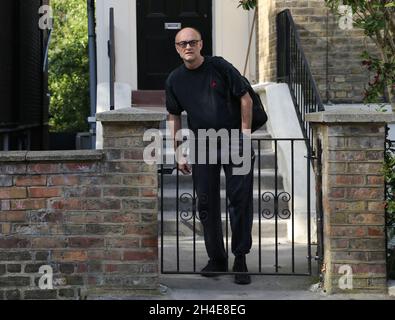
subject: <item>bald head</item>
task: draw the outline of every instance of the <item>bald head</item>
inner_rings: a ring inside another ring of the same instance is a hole
[[[201,34],[197,29],[188,27],[181,30],[177,33],[175,40],[176,45],[175,46],[177,51],[181,58],[184,62],[187,68],[191,69],[195,69],[203,63],[204,57],[200,54],[203,47],[203,43],[202,39]]]
[[[182,29],[177,33],[175,40],[177,42],[184,41],[180,39],[182,39],[186,37],[189,38],[197,40],[202,40],[202,36],[199,30],[196,29],[191,27],[187,27]]]

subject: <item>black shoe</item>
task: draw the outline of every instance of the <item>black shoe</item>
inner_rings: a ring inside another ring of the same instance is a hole
[[[201,270],[202,274],[200,275],[207,277],[213,277],[218,276],[215,274],[210,274],[210,272],[226,272],[228,271],[227,260],[220,261],[218,260],[214,260],[210,259],[208,262],[208,264]]]
[[[248,272],[245,255],[241,255],[235,257],[233,268],[233,272]],[[251,279],[250,275],[246,274],[236,274],[235,277],[235,283],[237,284],[244,285],[249,284],[251,283]]]

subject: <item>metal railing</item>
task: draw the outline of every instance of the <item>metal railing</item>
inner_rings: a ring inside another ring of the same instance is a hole
[[[26,125],[20,126],[13,128],[0,128],[0,151],[21,150],[30,150],[31,144],[31,140],[32,130],[42,127],[41,125],[33,124],[31,125]]]
[[[307,147],[311,149],[313,155],[315,155],[314,144],[314,133],[312,128],[309,123],[305,121],[305,114],[313,112],[324,111],[324,107],[315,81],[312,75],[310,67],[301,44],[299,33],[289,9],[287,9],[277,14],[277,81],[288,84],[302,131],[305,138],[308,139]]]
[[[109,67],[110,87],[110,110],[114,110],[115,102],[115,34],[114,13],[114,8],[110,8],[109,15],[109,33],[108,50],[108,54],[110,61]]]
[[[253,138],[252,142],[255,150],[253,197],[253,246],[249,255],[249,275],[312,275],[311,234],[310,160],[309,149],[304,158],[298,159],[295,152],[300,144],[306,143],[306,139],[300,138],[279,139],[265,138]],[[196,186],[193,177],[189,175],[183,175],[172,165],[160,164],[159,168],[160,258],[162,274],[201,274],[200,268],[207,262],[207,257],[204,247],[202,222],[205,218],[205,212],[198,212]],[[296,186],[300,177],[296,179],[296,164],[302,161],[306,163],[304,172],[298,173],[305,177],[306,196],[305,211],[302,216],[305,221],[305,243],[296,242],[295,236],[297,231],[296,214],[300,214],[300,208],[296,209]],[[229,242],[231,237],[229,209],[229,201],[225,186],[225,176],[221,175],[220,180],[221,212],[225,249],[230,259],[232,255]],[[289,157],[291,164],[289,170],[288,182],[285,183],[279,169],[281,160],[284,156]],[[235,274],[235,272],[223,272],[217,274]]]

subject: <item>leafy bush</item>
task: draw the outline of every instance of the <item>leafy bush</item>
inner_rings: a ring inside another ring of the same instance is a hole
[[[87,118],[90,112],[89,99],[89,72],[87,12],[86,1],[76,0],[51,0],[51,5],[53,9],[54,19],[54,23],[49,53],[49,88],[51,96],[50,105],[50,125],[51,131],[60,132],[74,132],[85,131],[88,129]]]
[[[351,7],[354,14],[353,18],[355,26],[362,29],[367,37],[369,37],[376,45],[379,52],[378,57],[366,51],[362,53],[363,63],[367,68],[375,74],[373,81],[369,82],[368,87],[365,93],[365,102],[370,103],[383,101],[382,100],[385,91],[389,99],[393,104],[393,110],[395,111],[395,99],[394,95],[395,87],[395,0],[325,0],[326,4],[337,14],[340,5],[347,5]]]

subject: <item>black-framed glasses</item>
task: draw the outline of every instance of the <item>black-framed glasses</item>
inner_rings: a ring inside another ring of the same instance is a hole
[[[175,44],[184,49],[187,48],[188,44],[190,47],[194,47],[201,41],[203,40],[192,40],[188,41],[182,41]]]

